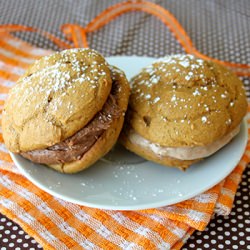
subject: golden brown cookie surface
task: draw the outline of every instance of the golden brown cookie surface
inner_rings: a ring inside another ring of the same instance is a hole
[[[3,114],[3,133],[6,145],[9,150],[13,152],[25,151],[45,148],[55,144],[72,135],[87,124],[94,116],[97,112],[101,110],[110,92],[112,84],[111,76],[109,68],[104,58],[94,50],[88,49],[72,49],[53,54],[45,57],[35,62],[19,80],[16,85],[11,91],[8,99],[5,105],[5,111]]]
[[[196,58],[191,55],[175,55],[160,59],[151,65],[143,69],[132,81],[132,93],[130,99],[128,119],[131,126],[135,131],[145,138],[162,146],[176,147],[202,145],[208,144],[228,133],[238,125],[246,113],[247,103],[244,88],[242,83],[234,74],[224,67],[215,63]]]

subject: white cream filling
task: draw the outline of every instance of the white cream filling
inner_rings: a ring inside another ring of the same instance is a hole
[[[232,131],[221,138],[217,140],[212,143],[205,146],[185,147],[164,147],[157,144],[152,143],[143,137],[141,136],[132,129],[129,132],[128,137],[131,142],[151,151],[160,156],[167,156],[181,160],[193,160],[210,156],[211,155],[227,144],[230,140],[238,134],[240,130],[240,125],[233,130]]]

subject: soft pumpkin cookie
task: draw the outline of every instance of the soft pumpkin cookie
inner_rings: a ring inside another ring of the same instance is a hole
[[[129,85],[123,72],[116,68],[109,65],[101,55],[92,49],[70,49],[47,56],[34,63],[18,81],[10,93],[4,109],[2,122],[4,139],[7,147],[11,152],[18,153],[34,162],[46,164],[62,172],[70,173],[79,171],[89,166],[109,151],[116,141],[122,126],[129,96]]]
[[[247,102],[243,84],[233,73],[223,66],[210,61],[205,61],[190,55],[173,55],[158,60],[144,69],[131,80],[132,92],[129,102],[129,106],[126,125],[121,138],[122,143],[130,150],[140,155],[145,158],[167,166],[186,168],[195,162],[214,153],[229,142],[239,131],[239,127],[247,109]]]

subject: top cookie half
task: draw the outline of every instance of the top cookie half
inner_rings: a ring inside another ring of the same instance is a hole
[[[5,104],[3,115],[3,129],[4,139],[7,147],[10,151],[15,152],[26,151],[46,148],[59,142],[69,137],[74,134],[88,123],[103,106],[106,101],[111,89],[112,83],[110,72],[108,65],[103,57],[95,51],[90,49],[70,49],[43,58],[34,63],[18,81],[16,85],[10,91],[8,99]]]
[[[162,146],[175,147],[206,145],[222,137],[238,126],[246,113],[247,107],[247,102],[244,87],[241,81],[233,73],[223,66],[210,61],[205,61],[190,55],[174,55],[160,59],[144,69],[132,79],[132,93],[130,98],[128,120],[129,125],[140,135],[149,140]]]

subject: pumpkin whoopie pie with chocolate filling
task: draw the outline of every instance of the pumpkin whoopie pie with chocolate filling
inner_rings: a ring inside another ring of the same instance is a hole
[[[74,173],[82,170],[90,166],[110,150],[115,143],[122,128],[127,107],[130,89],[126,77],[122,71],[115,67],[108,65],[104,58],[94,50],[88,49],[70,49],[44,57],[34,63],[18,81],[10,92],[4,108],[2,123],[4,140],[7,147],[11,152],[18,154],[34,162],[48,165],[58,171],[66,173]]]
[[[197,58],[192,55],[173,55],[158,60],[144,69],[131,80],[132,92],[130,98],[125,127],[121,136],[121,141],[126,148],[135,153],[147,159],[163,165],[185,169],[204,158],[213,154],[232,140],[238,134],[242,120],[246,113],[247,109],[247,102],[244,87],[241,81],[233,73],[223,66],[215,63],[211,61],[207,61]]]

